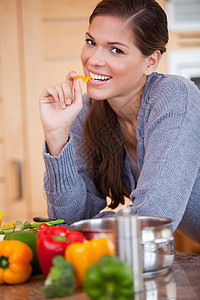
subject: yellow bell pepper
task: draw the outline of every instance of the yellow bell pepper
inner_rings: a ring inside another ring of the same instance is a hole
[[[0,213],[0,226],[1,228],[3,214],[1,210]]]
[[[65,251],[65,259],[69,262],[74,266],[75,270],[77,285],[79,286],[83,286],[86,271],[89,265],[97,261],[101,256],[109,254],[110,255],[115,255],[115,249],[114,244],[110,239],[106,238],[100,238],[96,239],[93,239],[89,241],[86,241],[82,243],[74,243],[68,246]]]
[[[11,284],[17,284],[22,283],[28,280],[32,272],[32,267],[30,263],[32,261],[33,255],[31,248],[23,242],[15,240],[5,240],[0,242],[0,284],[6,283]]]
[[[2,227],[2,228],[13,227],[14,225],[13,221],[9,222],[8,224],[4,224]]]

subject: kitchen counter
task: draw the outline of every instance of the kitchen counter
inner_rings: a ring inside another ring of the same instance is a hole
[[[163,299],[176,300],[189,300],[187,299],[193,300],[200,299],[200,256],[188,254],[177,252],[175,256],[175,260],[170,270],[166,271],[164,274],[149,278],[145,278],[145,292],[139,293],[135,296],[134,300],[159,300]],[[37,275],[31,277],[29,281],[23,284],[17,285],[4,285],[0,286],[0,299],[5,300],[38,300],[45,299],[43,296],[42,290],[44,283],[44,275]],[[53,299],[80,300],[89,300],[89,297],[84,293],[82,289],[77,289],[75,294],[67,297],[57,298]]]

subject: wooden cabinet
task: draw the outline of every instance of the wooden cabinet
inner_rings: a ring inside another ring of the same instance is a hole
[[[44,167],[41,155],[42,148],[43,136],[39,118],[38,99],[44,84],[42,77],[42,66],[40,22],[40,1],[22,0],[1,0],[0,3],[0,209],[4,214],[3,221],[6,222],[13,220],[20,219],[24,221],[28,219],[31,220],[33,215],[46,213],[46,204],[43,196],[42,177]]]
[[[175,232],[174,236],[175,238],[175,247],[176,251],[178,251],[187,253],[200,255],[200,244],[197,243],[190,239],[184,235],[178,232]]]
[[[80,54],[83,46],[84,45],[85,33],[88,27],[88,18],[95,5],[100,1],[94,0],[78,0],[74,1],[68,0],[41,0],[42,12],[42,22],[41,26],[42,34],[42,47],[45,73],[44,76],[46,83],[53,85],[61,82],[64,80],[67,73],[72,70],[76,70],[78,73],[83,74],[80,58]],[[83,85],[83,91],[85,91],[85,85]]]

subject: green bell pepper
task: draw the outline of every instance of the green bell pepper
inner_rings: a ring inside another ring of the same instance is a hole
[[[135,293],[134,288],[133,273],[131,267],[124,262],[119,259],[118,257],[109,255],[105,255],[100,258],[97,262],[90,265],[87,269],[84,284],[84,289],[87,294],[93,299],[98,300],[129,300],[133,299]]]

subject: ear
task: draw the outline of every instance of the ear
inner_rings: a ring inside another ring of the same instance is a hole
[[[148,58],[147,56],[147,63],[146,67],[145,74],[148,75],[152,74],[157,68],[161,57],[161,54],[159,50],[154,51]]]

